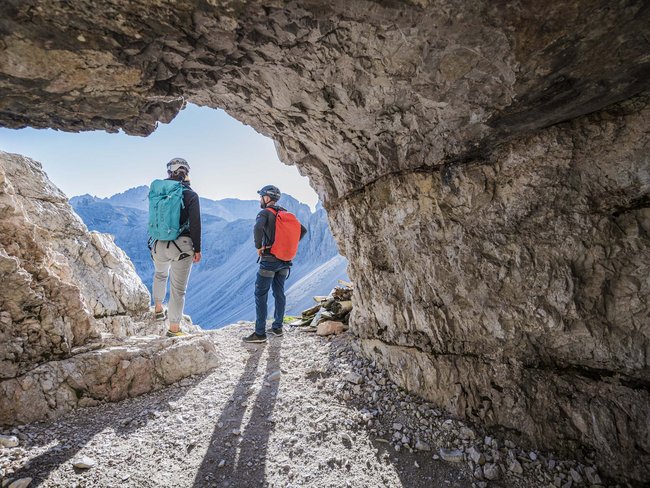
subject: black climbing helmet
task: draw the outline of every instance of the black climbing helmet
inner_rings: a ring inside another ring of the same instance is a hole
[[[272,200],[277,201],[279,200],[281,196],[281,192],[279,188],[275,186],[271,185],[267,185],[260,189],[257,193],[261,196],[269,196]]]
[[[186,173],[189,173],[190,167],[188,163],[185,159],[181,158],[172,158],[167,164],[167,170],[172,173],[177,171],[182,168],[184,168]]]

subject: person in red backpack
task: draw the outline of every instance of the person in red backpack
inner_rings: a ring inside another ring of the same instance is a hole
[[[255,343],[262,343],[267,341],[266,326],[268,291],[272,287],[275,304],[274,320],[271,329],[271,333],[276,336],[283,336],[283,323],[286,300],[284,289],[285,282],[289,274],[293,258],[297,249],[298,241],[303,238],[307,231],[297,220],[295,216],[277,204],[282,192],[275,186],[267,185],[257,192],[260,196],[260,206],[262,210],[258,213],[254,229],[254,240],[260,262],[255,285],[256,319],[255,330],[252,334],[244,338],[244,342]]]

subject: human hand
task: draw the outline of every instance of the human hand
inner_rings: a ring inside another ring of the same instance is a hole
[[[264,248],[260,248],[258,250],[257,248],[257,253],[260,258],[263,254],[263,252]]]
[[[200,262],[201,258],[201,252],[195,252],[193,258],[193,263],[197,263]]]

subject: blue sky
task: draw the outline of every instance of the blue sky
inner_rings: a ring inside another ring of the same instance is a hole
[[[129,136],[122,133],[111,134],[100,131],[69,133],[52,130],[23,129],[19,130],[0,128],[0,150],[24,155],[41,162],[50,179],[70,197],[87,193],[101,197],[106,197],[149,182],[155,178],[166,177],[165,166],[167,161],[174,157],[184,157],[191,166],[192,186],[201,196],[216,199],[231,197],[243,199],[257,199],[256,190],[267,184],[272,184],[314,208],[318,197],[309,185],[307,178],[300,176],[296,167],[284,165],[279,161],[272,140],[257,133],[252,128],[237,121],[223,111],[189,105],[169,124],[160,124],[157,130],[148,137]]]

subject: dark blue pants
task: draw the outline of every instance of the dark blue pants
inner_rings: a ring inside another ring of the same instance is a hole
[[[275,301],[274,321],[272,325],[273,329],[282,327],[286,302],[284,289],[284,285],[289,273],[290,268],[290,264],[282,261],[272,262],[261,261],[259,270],[258,270],[255,288],[256,318],[255,333],[262,336],[266,335],[267,302],[269,289],[272,285],[272,291]]]

